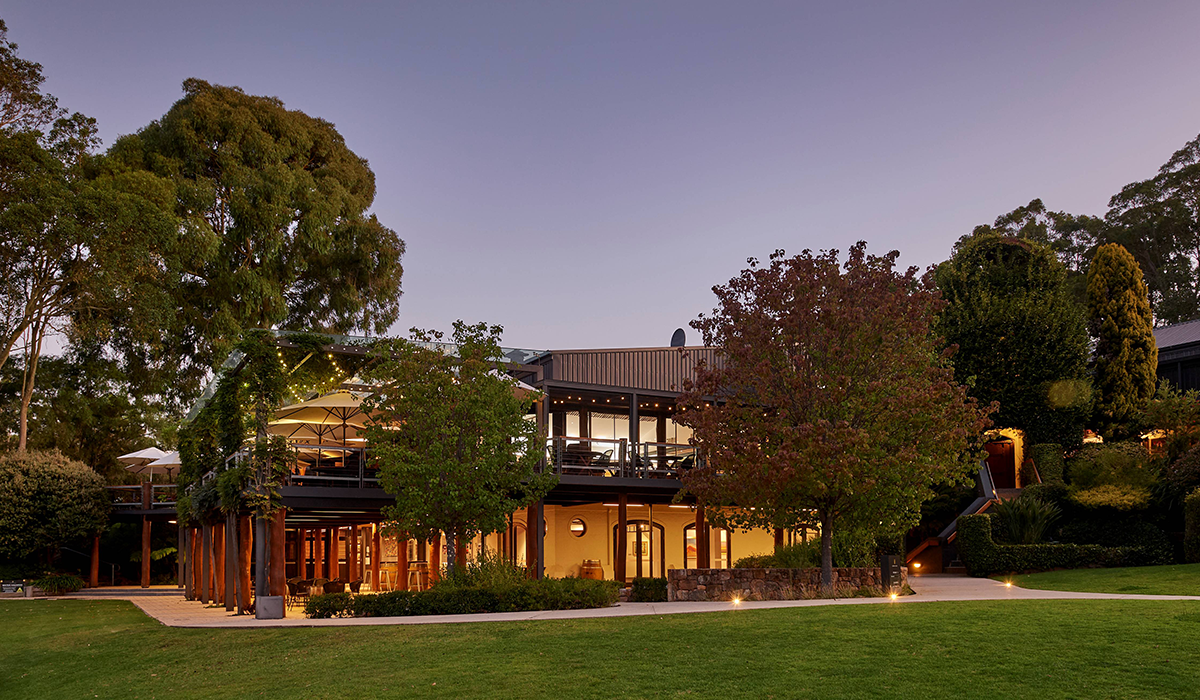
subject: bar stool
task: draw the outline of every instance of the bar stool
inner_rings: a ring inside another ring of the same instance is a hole
[[[428,562],[424,561],[412,561],[408,573],[408,590],[415,591],[425,590],[428,586],[429,577],[428,568]]]

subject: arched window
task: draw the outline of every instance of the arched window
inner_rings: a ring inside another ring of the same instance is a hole
[[[665,556],[664,527],[658,523],[651,524],[645,520],[628,520],[626,530],[626,578],[641,577],[665,577]],[[619,524],[613,526],[613,547],[614,559],[618,550]]]
[[[731,531],[722,528],[710,527],[710,544],[711,566],[697,565],[697,558],[696,527],[694,523],[684,526],[685,558],[685,568],[732,568]]]

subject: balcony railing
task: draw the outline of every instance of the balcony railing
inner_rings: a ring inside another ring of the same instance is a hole
[[[697,448],[690,445],[651,442],[631,443],[625,439],[616,440],[596,438],[556,437],[547,440],[547,465],[555,474],[602,477],[677,479],[681,473],[695,466],[700,456]]]
[[[113,498],[112,504],[115,508],[128,510],[145,509],[148,501],[148,509],[171,509],[176,506],[177,494],[177,487],[173,484],[150,484],[149,498],[147,499],[143,492],[146,485],[106,486]]]

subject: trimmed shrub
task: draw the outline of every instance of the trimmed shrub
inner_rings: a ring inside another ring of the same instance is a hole
[[[462,580],[446,585],[446,579],[427,590],[418,592],[398,591],[376,594],[353,595],[346,593],[324,594],[311,597],[305,605],[305,613],[309,618],[435,615],[577,609],[607,607],[617,601],[618,589],[616,582],[574,578],[560,579],[522,580],[509,584],[486,587],[463,585]]]
[[[1067,502],[1069,495],[1069,489],[1062,481],[1052,482],[1047,481],[1040,484],[1035,484],[1025,487],[1022,491],[1022,498],[1034,498],[1046,503],[1054,504],[1061,509]]]
[[[1200,444],[1182,454],[1164,470],[1164,480],[1183,491],[1190,491],[1200,485]]]
[[[1075,520],[1062,527],[1060,537],[1064,542],[1079,544],[1095,544],[1107,547],[1126,547],[1134,549],[1128,555],[1128,565],[1153,565],[1174,563],[1173,546],[1167,535],[1158,527],[1142,520],[1125,518],[1117,520]]]
[[[1190,563],[1200,562],[1200,489],[1195,489],[1184,499],[1185,521],[1184,544],[1185,560]]]
[[[831,544],[833,567],[868,567],[877,565],[877,535],[869,530],[854,528],[842,528],[834,530]]]
[[[345,617],[350,615],[352,608],[352,599],[349,593],[330,593],[312,596],[305,602],[305,614],[311,618],[322,618]]]
[[[1068,464],[1068,475],[1071,485],[1079,489],[1087,489],[1102,485],[1115,484],[1143,487],[1150,487],[1157,478],[1155,463],[1145,448],[1139,442],[1118,442],[1120,443],[1089,444],[1080,449]]]
[[[1063,447],[1055,443],[1043,443],[1034,445],[1030,449],[1030,454],[1041,477],[1043,483],[1060,483],[1064,482],[1065,463],[1063,457]]]
[[[962,516],[958,519],[957,542],[961,558],[971,576],[985,576],[995,573],[1037,571],[1063,568],[1133,566],[1145,560],[1145,553],[1134,547],[1105,547],[1098,545],[1058,544],[1010,545],[997,544],[992,537],[992,515],[985,513]]]
[[[83,588],[85,584],[83,580],[77,576],[70,574],[51,574],[34,581],[33,585],[50,595],[58,596],[73,593]]]
[[[103,530],[108,520],[111,498],[105,488],[104,480],[92,469],[55,451],[41,452],[31,451],[24,453],[9,453],[0,455],[0,558],[21,559],[35,552],[56,547],[80,537],[93,535]]]
[[[632,579],[629,602],[667,602],[667,578],[656,578],[641,577]]]
[[[1061,515],[1061,510],[1054,504],[1023,494],[1020,498],[997,502],[994,511],[1001,522],[1005,540],[1011,544],[1037,544],[1045,539]]]
[[[1078,491],[1071,494],[1071,499],[1080,506],[1091,510],[1108,509],[1124,512],[1143,510],[1150,505],[1151,494],[1148,489],[1140,487],[1121,484],[1105,484]]]

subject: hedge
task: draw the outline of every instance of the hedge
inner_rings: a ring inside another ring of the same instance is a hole
[[[475,587],[439,585],[421,592],[398,591],[376,594],[351,595],[346,593],[324,594],[311,597],[305,605],[305,613],[309,618],[435,615],[575,609],[607,607],[617,601],[618,591],[616,582],[587,579],[568,578],[556,579],[526,580],[511,586]]]
[[[1186,496],[1184,500],[1185,521],[1184,542],[1184,550],[1185,560],[1190,563],[1200,562],[1200,489],[1196,489]]]
[[[1036,571],[1066,568],[1134,566],[1155,563],[1153,554],[1140,547],[1109,547],[1087,544],[1059,544],[1005,545],[997,544],[992,536],[992,518],[990,513],[959,516],[956,537],[960,557],[970,575],[980,577],[996,573]]]
[[[1044,483],[1062,483],[1064,479],[1064,468],[1063,449],[1061,445],[1053,443],[1034,444],[1030,450],[1033,461]]]
[[[659,578],[639,577],[632,580],[629,598],[629,602],[667,602],[667,578]]]

